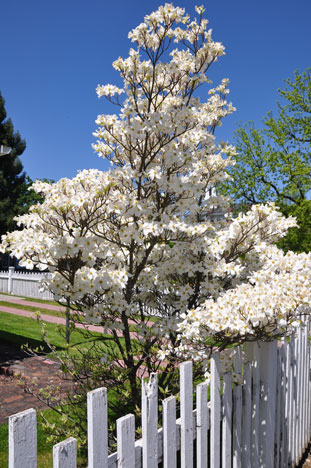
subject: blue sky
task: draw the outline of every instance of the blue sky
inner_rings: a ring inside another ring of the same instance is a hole
[[[94,154],[91,145],[95,140],[92,133],[96,129],[95,120],[98,114],[111,113],[111,108],[103,99],[98,100],[95,90],[97,84],[118,83],[118,75],[110,64],[119,56],[126,57],[131,44],[127,37],[128,32],[143,20],[144,15],[151,12],[164,2],[153,0],[109,1],[101,0],[10,0],[1,2],[1,39],[0,90],[6,101],[6,110],[15,127],[26,140],[27,148],[22,157],[25,172],[33,179],[46,177],[56,180],[62,177],[73,177],[79,169],[92,168],[107,169],[108,164]],[[195,4],[204,4],[214,39],[223,43],[226,48],[226,56],[220,59],[211,70],[211,76],[215,83],[226,77],[230,79],[230,99],[238,111],[223,121],[223,125],[215,134],[220,139],[233,142],[233,133],[238,123],[253,120],[259,126],[264,115],[270,110],[276,110],[277,89],[283,86],[283,80],[293,76],[295,68],[301,71],[311,65],[311,43],[310,34],[311,0],[244,0],[210,0],[205,2],[186,0],[175,0],[173,4],[184,7],[192,16]]]

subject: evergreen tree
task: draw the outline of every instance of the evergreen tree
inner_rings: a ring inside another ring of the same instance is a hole
[[[28,188],[32,183],[23,170],[23,165],[19,158],[26,148],[26,142],[23,140],[18,132],[14,132],[14,128],[11,119],[8,119],[5,108],[5,101],[0,93],[0,144],[12,148],[10,153],[0,157],[0,236],[17,227],[14,218],[16,216],[25,213],[30,203],[28,192]]]

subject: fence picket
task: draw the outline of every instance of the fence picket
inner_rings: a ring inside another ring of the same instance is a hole
[[[28,468],[37,468],[37,434],[36,411],[32,408],[16,414],[9,417],[9,468],[24,468],[25,466]]]
[[[233,468],[240,468],[242,461],[241,453],[242,453],[241,447],[242,439],[242,384],[234,384],[233,395],[234,416],[233,421]],[[234,370],[237,375],[242,379],[242,351],[240,346],[236,351],[234,358]]]
[[[263,387],[263,392],[261,400],[261,435],[260,448],[261,462],[263,467],[274,467],[274,442],[276,402],[276,374],[277,366],[277,341],[273,342],[264,342],[260,344],[261,360],[265,365],[261,366],[261,380]]]
[[[290,458],[289,460],[290,466],[295,467],[295,340],[294,336],[291,336],[288,348],[288,353],[289,357],[288,361],[289,367],[289,385],[290,389],[289,394],[289,412],[288,437],[290,448]]]
[[[0,271],[0,292],[26,297],[36,297],[44,299],[53,299],[54,297],[50,291],[46,290],[42,291],[41,281],[49,275],[49,273],[35,272],[21,272],[15,271],[14,267],[9,267],[9,271]]]
[[[302,361],[302,400],[301,404],[303,408],[302,409],[302,427],[301,442],[301,446],[302,454],[305,450],[307,445],[306,442],[305,438],[306,422],[305,424],[306,418],[306,410],[305,412],[306,404],[305,388],[306,380],[306,376],[305,355],[306,350],[305,347],[305,327],[303,327],[302,332],[302,357],[301,355]]]
[[[130,414],[117,419],[117,464],[118,468],[135,468],[135,419],[134,415]]]
[[[163,464],[164,468],[176,468],[177,464],[177,458],[176,454],[177,450],[176,443],[176,398],[173,396],[166,398],[163,402]]]
[[[275,441],[275,448],[274,467],[277,468],[279,467],[280,459],[281,445],[280,447],[281,425],[281,396],[282,388],[281,371],[281,358],[280,347],[277,350],[277,357],[276,380],[276,421],[274,429],[275,433],[274,435]]]
[[[303,396],[303,380],[302,369],[303,371],[302,364],[303,364],[302,357],[302,348],[303,344],[302,331],[302,327],[299,327],[298,334],[298,353],[299,357],[298,364],[298,412],[297,417],[298,415],[297,426],[297,457],[298,462],[302,454],[302,424],[303,419],[302,408],[303,400],[302,402]]]
[[[192,415],[193,407],[193,395],[192,372],[192,362],[189,361],[181,364],[180,369],[180,402],[181,424],[181,468],[193,468],[193,419]]]
[[[243,413],[242,428],[242,464],[243,468],[251,468],[251,411],[251,404],[252,400],[251,387],[252,382],[251,377],[251,363],[247,362],[244,366],[244,377],[243,400]]]
[[[108,468],[108,431],[107,416],[108,412],[107,403],[107,388],[99,388],[87,394],[87,409],[88,431],[88,468]]]
[[[288,442],[288,396],[289,384],[287,370],[287,353],[288,343],[284,337],[282,340],[282,345],[280,350],[281,364],[281,389],[280,387],[281,394],[280,398],[281,418],[280,424],[281,426],[281,443],[280,448],[281,452],[280,461],[280,468],[286,466],[289,457]]]
[[[53,448],[53,468],[77,468],[77,451],[76,453],[77,446],[75,438],[71,437],[62,442],[58,443]]]
[[[220,352],[214,352],[211,358],[211,424],[210,447],[210,463],[213,468],[220,468],[220,414],[221,410],[220,387]]]
[[[13,279],[14,267],[9,267],[8,276],[8,294],[12,294],[13,286]]]
[[[143,468],[155,468],[159,465],[157,463],[158,457],[158,439],[157,435],[158,423],[158,397],[157,374],[151,373],[148,383],[142,380],[142,429],[143,451]]]
[[[252,361],[252,410],[251,433],[251,448],[253,467],[251,468],[259,468],[259,430],[260,426],[259,415],[260,391],[260,355],[257,341],[250,344],[253,349],[248,351],[252,353],[251,357]]]
[[[310,374],[310,369],[311,365],[310,358],[310,344],[309,340],[310,330],[310,318],[308,317],[307,321],[306,342],[307,354],[306,352],[307,368],[307,372],[306,370],[307,378],[307,443],[310,439],[311,435],[311,398],[310,391],[311,393]]]
[[[299,400],[299,389],[298,385],[299,379],[299,372],[298,359],[297,359],[299,347],[298,344],[298,336],[295,336],[294,343],[294,354],[295,358],[294,363],[294,432],[294,448],[293,453],[294,451],[294,462],[296,466],[298,459],[298,439],[299,421],[298,412],[299,406],[298,408]]]
[[[232,372],[228,372],[223,375],[223,408],[222,431],[222,466],[226,468],[231,468],[232,464],[232,456],[231,452],[232,448]]]
[[[303,451],[307,448],[308,442],[309,442],[307,438],[307,424],[306,420],[307,418],[307,414],[305,410],[307,406],[307,391],[306,393],[307,385],[307,370],[308,372],[306,359],[307,353],[307,332],[306,323],[304,324],[303,333],[303,343],[302,356],[301,356],[303,360],[303,373],[302,371],[303,379],[303,386],[302,384],[303,392],[302,413],[303,417],[302,436],[302,443]]]
[[[208,464],[208,408],[207,404],[208,394],[208,386],[206,382],[201,384],[197,385],[196,397],[197,419],[196,421],[197,431],[196,435],[197,439],[197,468],[207,468]]]

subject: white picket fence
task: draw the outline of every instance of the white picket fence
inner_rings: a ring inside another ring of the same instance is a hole
[[[142,439],[135,441],[135,425],[134,416],[130,414],[117,420],[117,453],[108,454],[107,406],[107,391],[103,387],[88,393],[88,468],[156,468],[160,462],[164,468],[221,468],[275,468],[294,467],[299,461],[310,439],[311,413],[310,349],[309,340],[310,320],[289,340],[251,343],[244,346],[245,357],[242,364],[242,349],[238,348],[234,358],[234,371],[241,376],[240,382],[234,383],[231,371],[222,375],[220,367],[220,352],[215,353],[211,360],[211,383],[203,382],[196,387],[196,410],[193,407],[192,362],[186,362],[180,365],[180,407],[173,395],[162,402],[163,427],[158,430],[158,416],[157,375],[152,373],[148,383],[142,381]],[[9,417],[9,468],[37,468],[36,413],[33,408]],[[70,438],[53,447],[53,468],[76,468],[76,439]]]
[[[19,272],[15,271],[14,267],[9,267],[9,271],[0,271],[0,292],[6,293],[19,296],[28,297],[39,298],[49,300],[53,300],[53,294],[47,290],[43,291],[40,281],[50,273],[30,272]]]

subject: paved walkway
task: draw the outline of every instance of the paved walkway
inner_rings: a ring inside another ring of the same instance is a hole
[[[59,386],[64,392],[73,385],[69,382],[64,380],[60,377],[59,368],[59,364],[52,360],[40,356],[30,357],[16,346],[2,342],[0,345],[0,424],[6,422],[9,416],[18,412],[31,408],[47,408],[47,406],[40,402],[35,396],[25,393],[22,387],[18,385],[17,378],[18,374],[22,373],[25,377],[26,381],[30,383],[35,393],[39,392],[40,388],[46,387],[50,385]]]
[[[65,307],[60,307],[62,306],[52,304],[44,303],[39,302],[29,301],[20,297],[7,295],[3,294],[0,294],[0,301],[3,301],[12,303],[16,303],[20,305],[22,305],[36,307],[43,309],[51,310],[61,312],[65,311]]]
[[[43,309],[56,311],[60,312],[64,312],[66,308],[50,304],[35,302],[26,301],[21,298],[13,296],[1,295],[0,293],[0,301],[15,303],[21,305],[36,307]],[[9,313],[30,318],[34,316],[34,312],[29,311],[13,307],[0,305],[0,311]],[[85,329],[96,332],[101,333],[108,333],[102,326],[87,324],[80,323],[76,323],[75,326],[76,328]],[[66,320],[61,317],[44,314],[40,313],[41,319],[46,322],[59,324],[64,325],[66,324]],[[139,335],[135,332],[131,332],[131,337],[135,339],[140,339]],[[151,327],[155,323],[151,321],[146,323],[147,326]],[[129,320],[129,324],[137,325],[133,320]],[[121,332],[117,330],[117,334],[120,336],[124,336]]]
[[[25,317],[30,318],[34,316],[34,312],[29,311],[21,309],[13,308],[14,307],[0,305],[0,311],[9,313]],[[61,317],[44,314],[40,313],[41,319],[45,322],[53,323],[62,325],[66,325],[66,320]],[[79,323],[75,323],[75,328],[88,329],[86,330],[102,333],[106,333],[103,327],[99,326]]]

